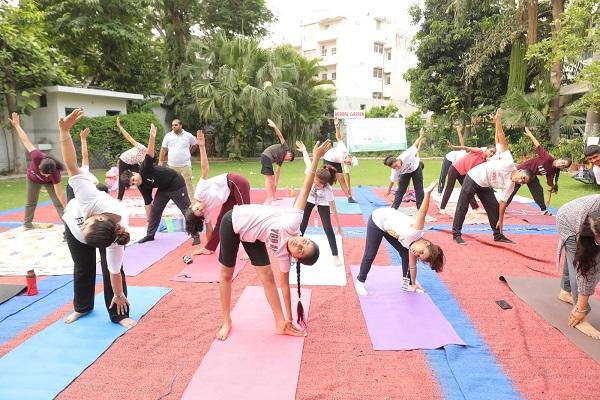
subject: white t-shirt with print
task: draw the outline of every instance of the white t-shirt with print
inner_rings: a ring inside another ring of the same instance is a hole
[[[287,247],[288,239],[293,236],[301,235],[300,227],[304,211],[295,208],[287,209],[256,204],[238,205],[234,206],[232,216],[232,223],[234,232],[240,235],[240,241],[249,242],[262,241],[278,261],[281,272],[289,272],[291,265],[291,257]]]
[[[191,166],[191,161],[190,146],[196,144],[196,138],[190,133],[184,130],[182,130],[180,134],[176,134],[172,131],[168,132],[165,136],[162,143],[162,147],[168,149],[167,162],[170,167],[180,167]]]
[[[330,162],[333,162],[342,164],[343,170],[344,172],[349,173],[350,169],[348,165],[344,163],[345,158],[349,155],[349,151],[343,141],[336,141],[335,146],[330,149],[324,154],[323,159]]]
[[[318,189],[313,186],[310,191],[307,200],[307,202],[314,204],[318,206],[329,206],[329,202],[334,202],[334,194],[331,185],[327,184],[321,189]]]
[[[147,152],[147,147],[143,145],[138,143],[137,145],[131,148],[124,152],[119,156],[120,160],[128,164],[132,165],[141,164],[144,160],[145,156]]]
[[[467,154],[467,151],[463,150],[458,150],[454,151],[451,151],[446,154],[445,157],[448,161],[453,162],[457,160]]]
[[[128,228],[129,214],[125,205],[106,193],[98,190],[89,175],[85,173],[69,177],[69,185],[73,188],[75,196],[66,206],[62,219],[76,239],[82,243],[87,244],[84,238],[83,232],[81,228],[86,219],[93,215],[108,213],[119,215],[121,218],[118,223],[126,229]],[[106,250],[108,269],[111,273],[115,274],[119,273],[122,265],[124,252],[124,246],[113,243]]]
[[[227,182],[227,173],[224,173],[205,180],[206,179],[200,179],[195,190],[194,197],[196,200],[204,202],[205,206],[204,215],[206,221],[211,223],[214,226],[216,222],[221,206],[226,202],[231,192]]]
[[[415,146],[411,146],[396,158],[398,160],[402,160],[402,165],[400,169],[392,169],[390,176],[390,182],[396,182],[402,174],[411,173],[418,169],[420,161],[420,159],[417,155],[417,149]]]
[[[412,225],[415,223],[415,220],[411,217],[395,209],[386,207],[387,208],[379,208],[373,211],[371,217],[378,228],[386,232],[398,240],[402,246],[408,249],[411,243],[423,237],[423,230],[414,229]]]
[[[468,172],[468,176],[478,185],[482,187],[490,187],[496,189],[502,189],[501,201],[507,202],[514,189],[515,184],[511,179],[511,173],[517,169],[512,161],[504,160],[493,160],[481,164],[474,167]]]

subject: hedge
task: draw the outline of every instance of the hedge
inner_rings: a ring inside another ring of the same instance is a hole
[[[79,132],[88,126],[91,131],[87,141],[91,168],[109,168],[115,165],[117,160],[121,153],[130,148],[131,144],[123,137],[116,125],[116,116],[103,116],[99,117],[83,117],[73,128],[71,132],[75,142],[78,154],[80,151],[80,145]],[[158,117],[152,113],[133,113],[120,116],[121,124],[135,140],[145,145],[148,141],[150,124],[153,123],[157,126],[156,149],[157,156],[163,138],[165,133],[164,127]]]

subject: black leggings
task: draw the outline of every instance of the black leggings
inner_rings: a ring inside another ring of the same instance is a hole
[[[543,211],[545,211],[547,207],[546,206],[544,196],[544,190],[537,176],[534,174],[527,184],[531,194],[535,202],[540,208]],[[515,184],[514,190],[507,202],[507,206],[512,202],[513,198],[519,190],[521,185]]]
[[[447,177],[450,166],[452,166],[452,162],[450,161],[445,157],[444,157],[440,173],[438,184],[438,193],[440,194],[443,192],[445,184],[446,178]]]
[[[409,264],[409,253],[407,248],[406,248],[395,238],[379,228],[374,222],[371,217],[369,217],[365,242],[365,251],[361,262],[359,275],[358,275],[357,280],[364,283],[379,249],[382,239],[385,238],[398,252],[402,259],[402,266],[403,276],[408,276]]]
[[[235,268],[240,241],[240,236],[233,230],[232,217],[233,210],[229,210],[222,218],[220,228],[220,243],[219,262],[223,265],[231,268]],[[266,266],[270,264],[270,260],[265,243],[258,240],[254,242],[241,242],[253,266]]]
[[[65,234],[67,242],[74,264],[74,298],[73,302],[75,312],[84,313],[92,311],[94,307],[95,288],[96,278],[96,248],[81,242],[74,237],[65,223]],[[110,279],[110,273],[108,268],[105,248],[98,248],[101,258],[101,262],[103,281],[104,296],[105,304],[112,322],[117,323],[122,320],[129,317],[128,312],[122,315],[118,314],[116,304],[111,309],[109,307],[114,295]],[[121,266],[121,276],[124,293],[127,296],[127,288],[125,275]]]
[[[447,176],[448,180],[444,192],[440,206],[440,209],[445,209],[450,198],[456,182],[458,180],[462,186],[465,176],[466,175],[461,175],[452,164],[449,168]],[[469,201],[472,209],[474,210],[478,208],[478,204],[473,196]]]
[[[411,179],[412,179],[416,200],[416,208],[419,209],[424,198],[423,181],[422,166],[419,166],[416,170],[410,173],[401,174],[398,181],[398,188],[396,192],[392,208],[396,209],[399,207],[402,200],[408,188]]]
[[[478,196],[486,212],[490,226],[493,232],[495,238],[502,237],[501,233],[496,226],[499,219],[499,204],[495,196],[494,191],[491,187],[480,187],[471,177],[467,175],[464,180],[459,197],[454,216],[452,229],[453,233],[453,237],[460,237],[465,218],[468,210],[468,204],[475,194]]]
[[[325,233],[327,237],[331,250],[333,256],[338,256],[338,250],[334,231],[332,226],[330,212],[330,206],[318,205],[317,209],[321,219]],[[310,217],[311,213],[315,206],[313,203],[307,202],[305,207],[302,221],[300,226],[300,230],[303,236],[307,227]]]
[[[170,192],[165,192],[161,190],[157,190],[152,203],[147,230],[147,236],[155,237],[154,236],[159,227],[163,211],[170,200],[172,200],[185,217],[186,210],[191,206],[187,192],[186,185],[177,190]]]
[[[133,164],[128,164],[119,159],[118,162],[118,194],[117,198],[118,200],[122,200],[126,189],[127,189],[121,182],[120,178],[122,173],[128,170],[134,172],[138,172],[139,174],[139,166],[138,164],[132,165]]]

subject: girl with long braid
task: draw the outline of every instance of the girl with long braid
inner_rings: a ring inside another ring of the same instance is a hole
[[[319,257],[319,248],[314,242],[301,236],[300,227],[307,199],[314,180],[318,162],[332,144],[328,140],[321,144],[317,143],[313,150],[313,159],[299,195],[292,209],[277,209],[264,205],[253,204],[236,206],[225,214],[221,221],[220,232],[221,242],[219,260],[221,264],[220,287],[220,294],[223,316],[223,323],[216,335],[217,339],[224,340],[228,337],[232,328],[231,303],[232,279],[239,246],[241,242],[264,287],[265,295],[273,313],[275,321],[275,334],[298,336],[306,336],[306,331],[295,327],[292,322],[291,297],[289,282],[289,274],[292,258],[296,260],[296,268],[299,299],[301,297],[300,284],[300,264],[313,265]],[[278,260],[281,276],[280,286],[282,291],[285,308],[284,314],[271,267],[267,247],[273,254],[274,258]],[[300,299],[297,306],[297,321],[303,329],[305,325],[302,303]]]
[[[343,266],[338,255],[338,250],[335,235],[331,221],[331,211],[333,211],[337,226],[337,233],[341,236],[342,230],[336,208],[332,186],[336,181],[337,170],[330,165],[324,164],[321,168],[317,170],[310,193],[308,197],[300,229],[303,236],[305,232],[312,212],[316,204],[326,236],[332,253],[334,265],[339,266]],[[305,146],[303,142],[297,140],[296,145],[298,151],[302,152],[304,161],[306,166],[306,173],[310,173],[311,161]]]

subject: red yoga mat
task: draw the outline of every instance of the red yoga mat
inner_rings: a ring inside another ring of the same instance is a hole
[[[226,341],[215,340],[203,360],[184,393],[182,399],[194,400],[199,399],[227,399],[295,400],[301,362],[304,338],[278,335],[274,335],[274,320],[262,287],[249,286],[245,289],[232,312],[233,330]],[[308,317],[311,289],[302,289],[302,299],[306,317]],[[295,305],[297,298],[292,290],[292,304]]]
[[[181,272],[171,278],[172,281],[189,282],[203,283],[218,282],[220,281],[220,276],[221,266],[218,260],[219,250],[219,246],[214,253],[210,255],[196,255],[193,262],[185,267]],[[237,260],[234,272],[233,279],[235,279],[239,273],[246,265],[248,261],[239,259],[242,253],[242,247],[238,252]]]

